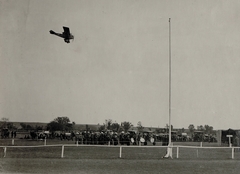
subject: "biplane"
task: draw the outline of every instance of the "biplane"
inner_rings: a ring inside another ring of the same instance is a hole
[[[70,32],[70,29],[68,27],[64,27],[63,25],[63,30],[65,31],[61,34],[62,33],[57,33],[52,30],[48,31],[51,33],[49,34],[53,34],[60,37],[64,38],[64,40],[66,43],[70,43],[70,40],[75,38],[74,37]]]

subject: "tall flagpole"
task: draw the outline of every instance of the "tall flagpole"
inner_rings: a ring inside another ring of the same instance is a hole
[[[170,158],[168,157],[172,158],[172,150],[171,143],[172,145],[171,140],[171,130],[172,132],[171,127],[171,18],[169,18],[169,141],[167,150],[167,154],[163,157],[166,158]]]
[[[169,18],[169,145],[171,145],[171,18]]]

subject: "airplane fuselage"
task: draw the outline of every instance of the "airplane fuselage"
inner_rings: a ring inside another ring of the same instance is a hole
[[[65,31],[61,34],[62,33],[57,33],[52,30],[49,31],[50,33],[51,34],[64,38],[64,40],[66,43],[70,43],[70,40],[75,38],[74,37],[70,32],[65,32]]]

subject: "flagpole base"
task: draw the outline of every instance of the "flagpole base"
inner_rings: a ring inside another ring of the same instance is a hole
[[[172,147],[168,147],[167,150],[167,151],[166,155],[161,158],[171,158],[172,160]]]

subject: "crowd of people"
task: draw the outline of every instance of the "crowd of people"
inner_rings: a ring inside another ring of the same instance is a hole
[[[15,138],[16,136],[16,131],[10,131],[6,128],[3,128],[1,131],[1,137],[2,139],[7,138]]]
[[[147,145],[147,143],[152,143],[154,146],[157,140],[154,134],[142,133],[130,132],[130,131],[125,133],[125,132],[118,133],[113,131],[96,132],[88,131],[84,131],[82,132],[73,132],[70,134],[64,133],[56,134],[52,137],[62,140],[74,140],[78,142],[80,144],[86,144],[105,145],[120,145],[118,144],[125,145],[139,145],[139,143],[144,144],[142,145]]]
[[[121,133],[110,130],[104,131],[72,131],[68,132],[60,131],[51,132],[47,131],[42,131],[38,132],[34,131],[30,131],[30,134],[25,136],[26,139],[43,139],[47,138],[49,139],[70,140],[75,141],[81,144],[87,144],[104,145],[108,144],[113,145],[145,145],[150,144],[154,145],[158,142],[160,142],[164,145],[168,145],[168,138],[169,138],[167,133],[163,134],[157,134],[153,132],[139,132],[131,130],[126,132],[122,131]],[[200,134],[195,134],[191,137],[172,134],[172,141],[196,141],[201,142],[216,142],[216,138],[212,135]],[[11,131],[3,129],[2,128],[1,135],[2,138],[16,138],[16,131]]]

